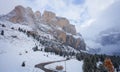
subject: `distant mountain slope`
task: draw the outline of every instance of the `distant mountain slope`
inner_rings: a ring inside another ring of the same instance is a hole
[[[100,54],[101,53],[107,54],[114,55],[112,54],[119,55],[120,55],[120,51],[119,53],[120,47],[120,19],[119,21],[120,17],[120,1],[118,1],[114,3],[105,10],[96,18],[95,22],[94,22],[87,28],[88,34],[92,34],[90,35],[91,37],[89,38],[94,39],[94,47],[97,48],[101,48]],[[97,45],[98,43],[99,45],[99,46]]]

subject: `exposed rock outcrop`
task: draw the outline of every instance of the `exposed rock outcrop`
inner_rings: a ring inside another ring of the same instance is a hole
[[[17,6],[16,8],[15,6],[15,9],[7,15],[14,15],[9,18],[9,19],[11,22],[16,23],[23,22],[24,21],[24,17],[23,17],[25,12],[25,8],[21,6]]]
[[[31,8],[27,7],[28,8],[25,8],[21,6],[16,6],[14,10],[10,12],[7,16],[9,17],[9,21],[13,22],[14,23],[23,23],[34,24],[34,14]]]
[[[63,42],[64,43],[66,43],[66,33],[62,31],[58,30],[56,30],[57,36],[57,38]]]
[[[68,19],[60,17],[56,17],[56,22],[57,26],[61,27],[63,30],[74,35],[76,34],[76,30],[74,25],[70,24]]]
[[[69,23],[69,20],[63,17],[56,17],[56,14],[52,12],[48,11],[44,11],[43,15],[42,16],[42,20],[44,23],[56,26],[60,27],[66,32],[70,33],[74,35],[76,34],[76,31],[75,26]]]
[[[79,38],[76,38],[71,35],[67,35],[66,38],[66,44],[67,44],[76,49],[81,50],[86,50],[86,46],[84,42],[85,41]]]
[[[76,35],[76,30],[74,25],[70,24],[68,25],[63,27],[63,30],[74,35]]]
[[[42,18],[43,22],[47,22],[45,23],[50,24],[53,19],[55,19],[56,15],[55,13],[48,11],[44,11],[43,16],[42,14]]]
[[[81,37],[80,35],[76,35],[68,34],[63,31],[59,30],[54,31],[56,32],[55,35],[56,33],[56,38],[62,42],[62,43],[70,46],[78,50],[86,50],[86,45],[84,41]],[[75,37],[76,36],[78,37]]]
[[[68,25],[69,25],[69,23],[68,19],[61,17],[56,17],[56,24],[62,28]]]

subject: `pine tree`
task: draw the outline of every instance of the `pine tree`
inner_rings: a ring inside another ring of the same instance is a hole
[[[4,30],[2,30],[1,33],[1,35],[4,35]]]
[[[23,62],[21,66],[24,67],[25,67],[25,62]]]
[[[6,27],[3,23],[2,27]]]
[[[90,60],[90,57],[85,57],[87,58],[84,58],[83,71],[86,72],[93,72],[92,67],[91,69],[92,63]]]
[[[18,31],[22,32],[21,31],[21,30],[19,26]]]

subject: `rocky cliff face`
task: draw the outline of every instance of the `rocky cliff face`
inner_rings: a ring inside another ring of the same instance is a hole
[[[37,31],[39,30],[43,31],[47,30],[48,32],[49,33],[56,37],[59,40],[64,44],[70,45],[72,47],[79,50],[84,50],[86,49],[85,44],[83,38],[82,40],[80,35],[78,38],[73,37],[76,36],[78,36],[76,32],[75,26],[71,24],[70,23],[68,19],[61,17],[56,16],[56,14],[52,12],[48,11],[44,11],[44,12],[41,16],[41,13],[39,11],[33,12],[31,8],[27,7],[28,8],[25,8],[21,6],[16,6],[15,9],[8,14],[4,16],[6,18],[7,16],[7,20],[12,21],[10,22],[17,23],[31,25],[36,25],[36,28],[38,28]],[[45,26],[44,25],[49,27],[44,27],[44,29],[39,27],[43,26],[41,27]]]
[[[51,24],[52,20],[55,19],[56,16],[55,13],[48,11],[44,11],[44,14],[43,12],[42,18],[43,22],[46,22],[47,24]]]
[[[48,24],[60,27],[61,28],[65,31],[67,32],[75,35],[76,34],[76,30],[74,25],[70,24],[68,19],[61,17],[57,17],[55,13],[48,11],[44,11],[44,12],[41,19],[42,21],[43,22],[47,24]]]
[[[25,8],[21,6],[16,6],[18,7],[14,7],[16,8],[7,15],[5,15],[9,17],[9,21],[13,22],[14,23],[21,23],[34,24],[34,14],[31,8],[27,7],[28,8]]]
[[[76,48],[74,49],[86,50],[85,47],[86,49],[85,45],[86,46],[83,40],[82,40],[78,37],[79,38],[75,38],[75,37],[71,35],[67,35],[66,40],[66,44],[71,45],[69,46]]]
[[[58,39],[64,43],[66,43],[66,37],[67,37],[65,32],[58,30],[56,30],[57,36]]]

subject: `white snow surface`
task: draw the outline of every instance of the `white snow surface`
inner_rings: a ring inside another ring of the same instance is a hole
[[[82,68],[83,62],[84,61],[79,61],[75,59],[71,59],[66,61],[60,62],[59,62],[51,64],[45,66],[45,68],[53,70],[57,69],[56,68],[56,66],[63,66],[64,67],[62,71],[59,72],[65,71],[65,67],[66,68],[66,72],[83,72]]]
[[[6,25],[6,27],[1,27],[0,25],[0,31],[3,30],[4,30],[4,36],[0,35],[0,72],[37,72],[35,71],[41,72],[45,72],[39,69],[33,67],[36,66],[34,65],[44,62],[59,60],[63,60],[64,58],[57,55],[55,55],[50,53],[40,52],[42,51],[33,52],[32,48],[36,46],[34,45],[40,46],[37,48],[41,49],[39,48],[44,48],[38,43],[40,42],[38,42],[31,37],[26,37],[28,36],[23,33],[18,31],[17,29],[13,30],[6,24],[5,23],[6,23],[7,22],[3,23],[4,24]],[[23,67],[21,66],[23,61],[25,61],[25,65],[27,66]],[[21,28],[26,26],[23,25],[19,25]],[[17,27],[16,26],[16,25],[11,24],[11,26]],[[18,36],[15,38],[11,37],[13,36]],[[29,53],[24,52],[26,51]],[[48,54],[48,58],[47,56]]]
[[[97,68],[99,68],[100,64],[104,64],[100,61],[99,60],[96,64]]]
[[[37,41],[31,37],[26,37],[28,36],[23,33],[18,31],[18,29],[19,27],[26,30],[33,30],[32,28],[26,25],[14,24],[10,22],[4,22],[0,21],[0,24],[4,24],[7,27],[3,27],[0,25],[0,33],[2,29],[3,31],[4,29],[4,36],[0,35],[0,72],[44,72],[43,70],[33,67],[37,64],[45,62],[61,60],[64,60],[65,58],[59,56],[52,53],[46,53],[42,51],[37,51],[35,52],[31,49],[37,45],[39,49],[44,48],[44,46],[43,46]],[[82,72],[82,63],[84,62],[80,62],[74,59],[70,60],[66,62],[68,66],[67,65],[67,69],[68,71],[66,72],[78,72]],[[25,67],[23,67],[21,66],[24,61],[25,61]],[[11,27],[14,27],[14,29],[11,29]],[[26,52],[27,50],[27,54]],[[74,68],[74,71],[73,70]]]

